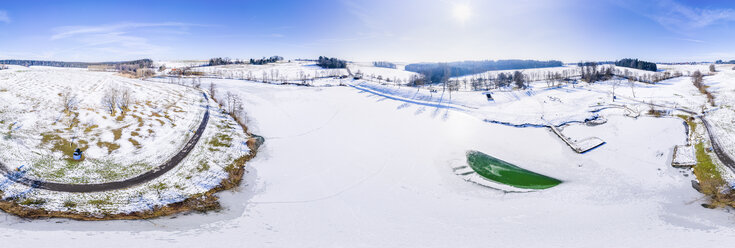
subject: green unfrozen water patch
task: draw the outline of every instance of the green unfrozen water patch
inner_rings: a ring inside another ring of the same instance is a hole
[[[472,169],[481,176],[487,179],[500,183],[520,188],[529,189],[545,189],[553,187],[561,183],[563,181],[524,169],[478,151],[469,151],[467,154],[467,162]]]

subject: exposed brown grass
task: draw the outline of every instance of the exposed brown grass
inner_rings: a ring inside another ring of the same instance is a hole
[[[93,131],[95,129],[99,127],[98,125],[93,125],[85,127],[84,132],[85,133],[89,133]]]
[[[142,148],[141,144],[139,144],[141,143],[132,138],[129,138],[128,141],[138,149]]]
[[[108,152],[108,154],[110,154],[114,151],[120,148],[120,145],[115,143],[109,142],[105,142],[99,141],[98,143],[97,141],[97,146],[101,148],[107,148]]]
[[[66,158],[70,159],[75,149],[80,148],[78,149],[87,150],[88,148],[88,142],[84,140],[77,140],[74,144],[69,140],[65,139],[58,135],[58,129],[56,133],[50,132],[45,133],[41,134],[42,138],[41,143],[43,145],[50,145],[52,151],[57,151],[62,153]]]

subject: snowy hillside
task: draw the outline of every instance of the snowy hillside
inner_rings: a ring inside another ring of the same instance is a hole
[[[238,158],[250,153],[245,143],[248,138],[231,117],[217,112],[212,113],[212,120],[207,122],[200,142],[176,169],[157,179],[120,190],[84,193],[71,193],[51,191],[20,183],[13,179],[15,173],[23,173],[23,178],[50,183],[69,184],[97,184],[123,181],[156,169],[185,147],[207,115],[208,105],[216,106],[202,91],[188,87],[130,79],[106,72],[94,72],[83,69],[67,69],[43,67],[14,67],[0,72],[0,99],[4,104],[0,108],[0,129],[3,137],[0,141],[1,165],[12,171],[0,177],[0,190],[3,199],[22,199],[21,204],[36,209],[104,214],[129,213],[148,210],[184,200],[194,195],[201,194],[218,186],[228,175],[225,168]],[[105,99],[113,90],[118,94],[115,100],[119,102],[108,109]],[[75,105],[65,112],[64,95],[69,95]],[[72,154],[77,147],[83,152],[83,160],[72,160]],[[123,92],[129,95],[129,106],[121,105]]]

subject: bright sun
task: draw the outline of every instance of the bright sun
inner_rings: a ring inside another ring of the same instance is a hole
[[[455,18],[459,21],[463,23],[467,21],[472,15],[472,12],[469,5],[465,4],[458,4],[454,6],[453,10],[453,14]]]

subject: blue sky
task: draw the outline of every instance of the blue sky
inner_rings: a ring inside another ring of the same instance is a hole
[[[493,59],[555,59],[571,62],[583,60],[612,60],[627,57],[663,62],[735,59],[735,1],[652,0],[648,1],[620,0],[517,0],[513,1],[475,0],[355,0],[187,1],[107,1],[4,1],[0,6],[0,58],[7,58],[82,61],[105,61],[150,58],[158,60],[191,59],[206,59],[212,57],[246,58],[279,55],[289,58],[313,58],[321,55],[334,56],[357,61],[389,60],[406,62]]]

